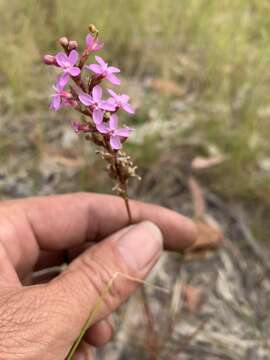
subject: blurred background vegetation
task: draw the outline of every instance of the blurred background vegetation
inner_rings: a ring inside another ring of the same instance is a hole
[[[190,172],[192,160],[202,156],[207,159],[215,157],[225,159],[218,164],[199,171],[197,176],[204,185],[228,202],[240,202],[249,209],[251,226],[260,239],[268,239],[266,223],[270,214],[270,121],[270,4],[268,0],[114,0],[76,0],[0,0],[1,21],[0,26],[0,109],[1,119],[0,142],[0,156],[2,167],[10,177],[19,168],[28,169],[26,175],[19,175],[32,179],[31,187],[17,196],[42,193],[41,186],[40,163],[48,145],[57,144],[58,136],[51,133],[67,119],[73,119],[69,111],[52,114],[48,108],[48,99],[55,72],[42,64],[42,56],[46,53],[55,53],[58,49],[56,40],[63,35],[78,40],[82,47],[89,23],[95,23],[106,45],[102,55],[123,70],[123,87],[134,98],[133,103],[138,109],[135,117],[129,120],[137,130],[137,134],[128,146],[144,173],[159,165],[161,155],[176,159],[185,174]],[[93,171],[101,170],[78,140],[73,145],[85,158],[77,182],[67,189],[55,188],[51,191],[86,190],[107,190],[107,181],[97,175],[93,181]],[[2,196],[12,196],[12,191],[4,185],[0,185]]]

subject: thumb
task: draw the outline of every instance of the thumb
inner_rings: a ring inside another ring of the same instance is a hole
[[[123,276],[114,276],[118,273],[125,274],[140,279],[144,279],[156,262],[160,256],[162,251],[162,236],[160,230],[151,222],[146,221],[136,225],[133,225],[118,232],[86,251],[72,262],[64,272],[49,285],[55,288],[53,293],[61,299],[65,298],[65,302],[62,301],[62,313],[65,312],[69,319],[69,330],[70,340],[73,341],[78,335],[90,314],[97,309],[97,304],[101,303],[99,310],[91,325],[109,314],[125,301],[130,294],[135,291],[138,283],[129,280]],[[109,283],[113,285],[108,289]]]

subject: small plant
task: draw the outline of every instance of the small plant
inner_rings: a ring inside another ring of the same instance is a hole
[[[81,54],[78,52],[79,47],[77,42],[64,37],[59,39],[59,43],[62,47],[64,51],[60,52],[55,55],[44,55],[44,63],[47,65],[53,65],[59,69],[60,73],[53,88],[55,92],[51,97],[52,98],[50,108],[56,111],[64,107],[71,107],[81,115],[81,119],[72,122],[72,126],[75,132],[85,134],[85,139],[93,143],[98,146],[97,154],[107,162],[107,171],[109,175],[115,182],[114,191],[124,199],[127,211],[129,222],[133,221],[129,205],[128,194],[127,190],[128,182],[131,177],[139,177],[136,173],[137,168],[133,163],[130,157],[122,149],[123,144],[129,137],[133,130],[127,126],[120,127],[119,122],[118,115],[121,110],[134,115],[134,110],[129,103],[129,96],[125,94],[119,94],[111,89],[106,89],[109,96],[105,101],[103,98],[103,89],[101,85],[104,81],[116,86],[120,85],[120,80],[116,75],[121,71],[116,67],[110,66],[99,56],[95,56],[96,63],[87,64],[90,55],[102,49],[104,44],[98,38],[99,32],[94,25],[89,25],[89,33],[86,37],[84,49]]]
[[[129,126],[119,126],[118,114],[121,110],[134,115],[134,110],[129,103],[129,96],[125,94],[119,94],[110,89],[106,89],[109,96],[105,101],[103,97],[103,89],[100,85],[105,81],[113,85],[120,85],[120,79],[115,75],[121,71],[116,67],[110,66],[99,56],[95,56],[96,63],[88,64],[87,62],[91,54],[102,49],[104,44],[98,39],[99,32],[94,25],[90,25],[88,34],[85,41],[85,47],[80,55],[78,42],[63,37],[58,40],[64,51],[60,52],[55,55],[44,55],[44,61],[45,65],[53,65],[59,69],[60,73],[53,88],[55,92],[51,96],[50,108],[56,111],[64,107],[71,107],[81,115],[81,119],[72,122],[72,127],[76,133],[85,135],[85,139],[95,144],[98,148],[97,152],[107,164],[107,171],[109,175],[115,182],[114,191],[124,199],[128,217],[128,223],[132,223],[132,219],[127,190],[128,182],[131,177],[139,177],[136,173],[136,169],[130,157],[122,149],[123,144],[129,137],[133,130]],[[65,359],[72,359],[84,335],[93,322],[96,314],[104,297],[116,278],[116,273],[109,283],[94,311],[90,313],[89,317]],[[129,277],[125,274],[121,275],[134,281],[139,281]]]

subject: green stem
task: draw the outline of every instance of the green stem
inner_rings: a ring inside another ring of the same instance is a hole
[[[102,305],[112,286],[117,277],[120,275],[129,280],[132,281],[136,282],[140,284],[144,284],[163,292],[168,294],[171,292],[167,289],[156,285],[150,284],[144,281],[122,273],[116,272],[106,286],[102,294],[101,293],[100,299],[93,310],[90,314],[88,318],[80,332],[79,336],[78,337],[72,346],[65,360],[72,360],[72,359],[82,340],[85,334],[90,327],[93,323],[95,319],[95,318],[100,310]]]
[[[110,290],[117,275],[117,273],[116,273],[109,282],[104,290],[103,294],[101,295],[100,299],[97,304],[94,308],[92,312],[90,314],[82,329],[81,330],[79,335],[74,343],[71,348],[65,360],[70,360],[72,359],[82,340],[85,334],[92,324],[101,307],[106,296]]]

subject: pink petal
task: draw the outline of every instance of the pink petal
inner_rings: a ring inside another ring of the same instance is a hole
[[[104,43],[97,41],[96,42],[93,47],[92,51],[98,51],[103,48],[104,44]]]
[[[113,103],[108,100],[109,101],[101,101],[99,105],[101,109],[102,108],[103,110],[110,111],[115,111],[115,107],[116,107],[114,103]]]
[[[61,75],[57,78],[56,82],[57,83],[53,86],[55,90],[59,92],[60,91],[62,91],[65,86],[68,82],[69,81],[69,77],[67,73]]]
[[[76,50],[72,50],[69,55],[68,58],[68,62],[69,60],[70,65],[74,66],[77,62],[79,54],[78,53]]]
[[[61,99],[62,98],[58,95],[54,95],[52,98],[52,103],[51,101],[50,108],[51,108],[56,111],[60,109]]]
[[[107,124],[103,122],[99,123],[101,124],[96,124],[96,127],[99,132],[103,134],[105,134],[109,133],[110,130],[109,129],[108,124]]]
[[[79,96],[79,98],[82,103],[83,104],[87,106],[89,106],[93,104],[93,102],[91,96],[87,94],[83,93],[82,92]]]
[[[113,114],[115,115],[111,115],[110,117],[109,124],[111,130],[113,130],[117,129],[118,123],[118,119],[117,115]]]
[[[99,109],[95,109],[94,111],[93,109],[93,120],[96,125],[99,124],[103,121],[104,111],[103,111]]]
[[[68,61],[68,59],[67,55],[63,52],[58,52],[60,53],[57,53],[55,57],[57,64],[61,67],[65,67],[65,65]]]
[[[135,110],[129,105],[131,104],[125,103],[123,104],[122,105],[122,109],[131,114],[134,114],[135,112]]]
[[[115,108],[117,105],[116,100],[112,97],[111,97],[106,100],[107,104],[108,102],[109,104],[114,106]]]
[[[65,74],[60,75],[57,80],[57,87],[60,87],[58,88],[63,89],[68,82],[70,78],[68,73],[63,73]]]
[[[86,41],[86,43],[88,51],[92,51],[92,52],[100,50],[103,46],[103,43],[102,43],[96,39],[94,39],[94,37],[90,34],[88,34],[85,41]]]
[[[98,103],[101,100],[102,96],[102,90],[101,86],[98,85],[94,87],[92,93],[92,95],[93,101]]]
[[[98,63],[102,66],[101,67],[105,68],[103,67],[105,67],[106,69],[107,65],[103,59],[99,56],[95,56],[95,59],[97,62]]]
[[[122,137],[128,138],[132,132],[134,130],[128,127],[124,127],[126,128],[120,128],[115,130],[115,135]]]
[[[124,94],[120,96],[121,102],[126,103],[129,101],[130,97],[127,95]]]
[[[120,139],[120,137],[116,135],[112,135],[110,138],[110,144],[112,148],[112,149],[119,150],[122,146]]]
[[[71,67],[73,68],[68,69],[68,73],[72,76],[75,77],[79,75],[81,71],[80,68],[76,67]]]
[[[119,73],[120,71],[120,69],[116,67],[110,66],[109,68],[108,66],[108,71],[112,73]]]
[[[106,79],[112,83],[112,84],[116,85],[120,85],[121,82],[115,75],[108,73],[106,77]]]
[[[92,48],[92,47],[94,43],[94,39],[92,35],[90,34],[89,33],[86,37],[86,40],[85,40],[87,47]]]
[[[112,90],[111,89],[107,89],[107,90],[111,96],[115,99],[118,99],[118,95]]]
[[[103,71],[100,65],[94,64],[90,64],[92,65],[87,66],[87,70],[88,69],[97,74],[102,74],[103,72]]]

